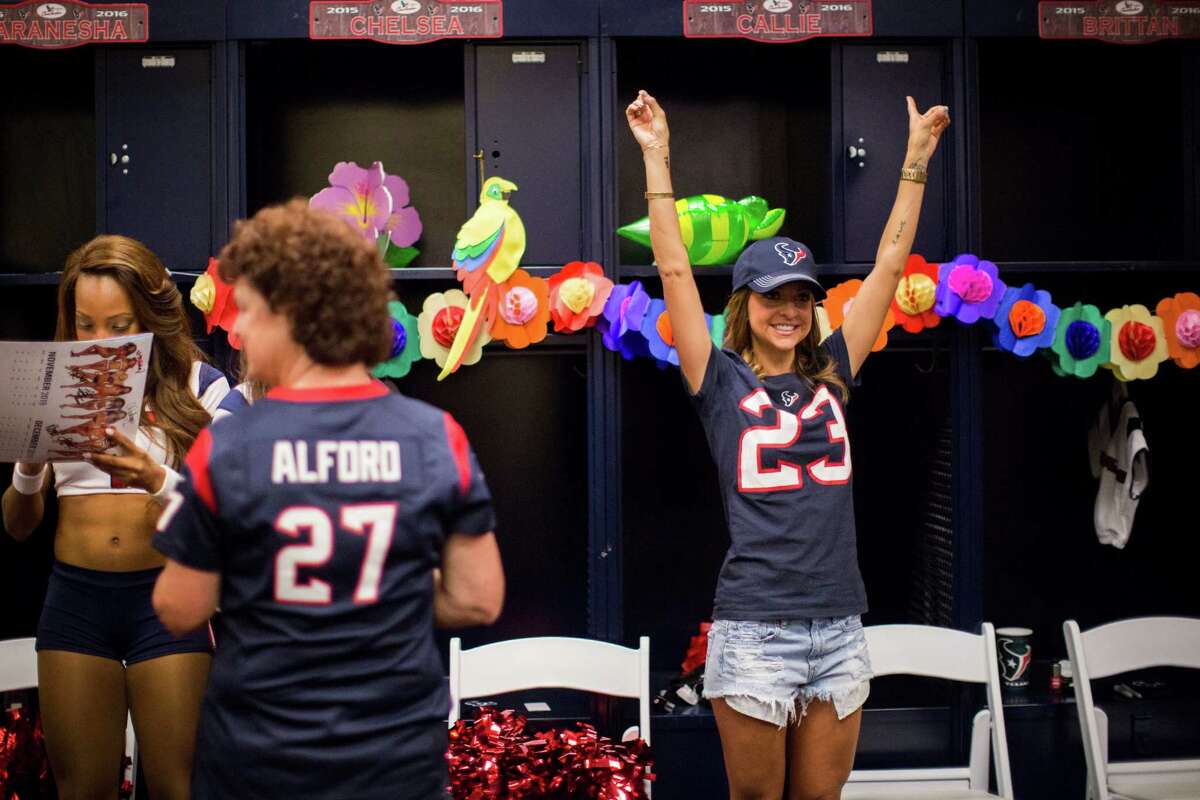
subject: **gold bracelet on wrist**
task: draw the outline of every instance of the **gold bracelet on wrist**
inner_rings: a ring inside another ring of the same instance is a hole
[[[653,143],[643,148],[642,148],[644,153],[651,150],[665,148],[668,146],[665,143],[657,141]]]
[[[906,167],[901,169],[900,179],[922,184],[927,183],[927,170],[920,168],[910,168]]]
[[[661,191],[657,192],[649,191],[644,192],[644,197],[646,200],[657,199],[674,199],[674,195],[672,191]]]

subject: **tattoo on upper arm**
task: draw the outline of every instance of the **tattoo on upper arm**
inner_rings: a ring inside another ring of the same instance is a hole
[[[894,237],[893,236],[892,244],[897,244],[902,233],[906,226],[906,220],[901,220],[898,228]]]

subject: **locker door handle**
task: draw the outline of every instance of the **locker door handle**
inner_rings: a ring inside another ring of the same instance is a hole
[[[123,165],[122,174],[128,174],[128,166],[131,162],[131,158],[127,151],[129,148],[128,144],[122,144],[122,153],[120,156],[115,152],[110,153],[110,163],[112,166]]]
[[[861,168],[865,166],[865,159],[867,152],[864,146],[864,139],[859,137],[856,144],[849,145],[847,149],[847,153],[849,160],[856,163]]]

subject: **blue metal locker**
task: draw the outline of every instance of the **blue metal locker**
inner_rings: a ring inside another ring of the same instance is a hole
[[[99,110],[97,130],[99,155],[104,164],[100,190],[103,200],[97,210],[99,231],[129,235],[148,244],[172,271],[202,271],[212,250],[214,181],[213,114],[214,85],[211,49],[204,47],[175,47],[164,49],[109,49],[101,54]]]
[[[481,45],[475,49],[475,146],[483,152],[487,176],[502,176],[521,187],[511,200],[525,224],[528,244],[522,264],[553,266],[580,259],[585,249],[585,221],[582,190],[585,137],[581,129],[581,86],[583,49],[577,44],[531,45]]]
[[[842,50],[843,173],[845,177],[844,237],[846,262],[873,262],[882,230],[893,203],[906,146],[907,124],[904,95],[913,95],[921,111],[946,101],[943,85],[943,49],[933,46],[883,45],[846,45]],[[949,237],[946,195],[946,164],[951,148],[943,141],[931,163],[914,251],[935,262],[953,254],[947,252]]]

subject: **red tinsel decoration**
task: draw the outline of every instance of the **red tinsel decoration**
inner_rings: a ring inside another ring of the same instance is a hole
[[[56,797],[56,793],[46,754],[40,718],[32,719],[21,707],[14,707],[5,712],[0,718],[0,800],[14,800]]]
[[[699,634],[690,638],[688,649],[684,660],[681,665],[681,671],[686,674],[705,664],[707,653],[707,635],[712,626],[712,622],[701,622],[699,628]]]
[[[469,721],[459,720],[449,733],[450,743],[448,753],[451,796],[457,800],[491,800],[495,798],[594,798],[598,800],[638,800],[646,797],[644,780],[653,780],[650,770],[653,763],[649,747],[642,739],[622,745],[598,735],[591,725],[579,722],[574,729],[552,730],[535,734],[525,733],[526,718],[512,710],[478,709],[476,719]]]

